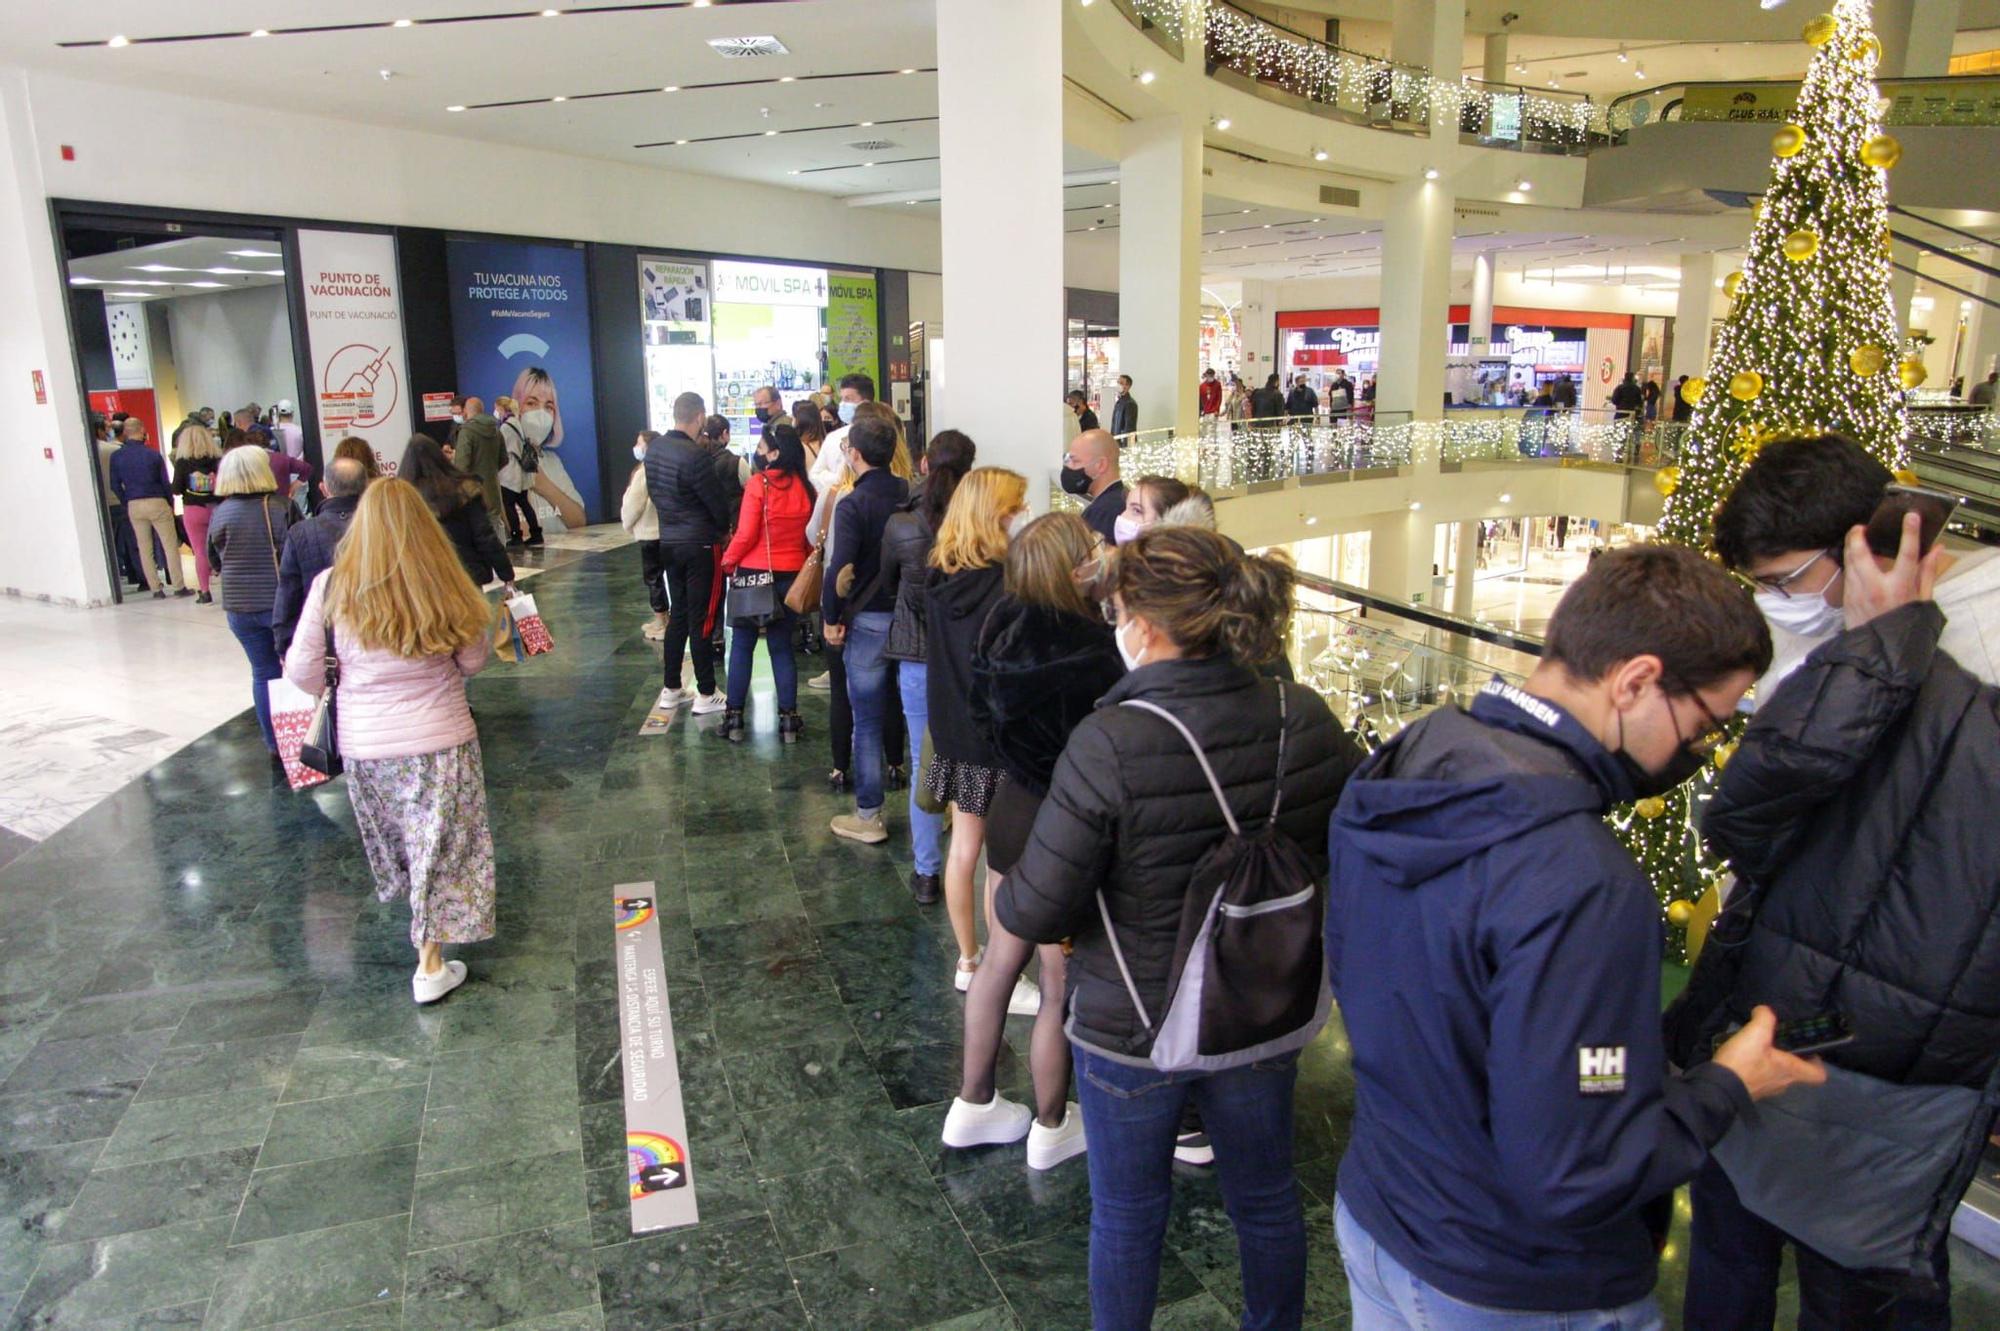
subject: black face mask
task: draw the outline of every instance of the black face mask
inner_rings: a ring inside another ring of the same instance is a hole
[[[754,415],[758,422],[763,423],[768,423],[772,415],[770,408],[759,406],[754,409]]]
[[[1619,718],[1619,747],[1613,755],[1627,776],[1633,788],[1635,798],[1662,796],[1675,789],[1699,772],[1708,761],[1705,756],[1692,750],[1685,740],[1678,746],[1665,768],[1656,773],[1644,767],[1625,750],[1621,712]]]
[[[1060,483],[1063,490],[1068,494],[1079,497],[1085,497],[1089,495],[1091,482],[1086,472],[1080,468],[1066,466],[1061,469]]]
[[[763,472],[769,464],[768,456],[760,451],[752,454],[752,464],[753,472]]]

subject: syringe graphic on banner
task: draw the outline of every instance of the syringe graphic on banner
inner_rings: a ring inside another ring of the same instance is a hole
[[[371,405],[366,415],[374,417],[373,402],[375,384],[386,365],[391,348],[384,347],[374,359],[350,375],[337,391],[342,392],[366,393]]]

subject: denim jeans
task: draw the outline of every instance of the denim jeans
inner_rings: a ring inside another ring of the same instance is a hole
[[[1687,1285],[1683,1308],[1684,1325],[1704,1331],[1769,1331],[1775,1325],[1783,1252],[1789,1242],[1795,1249],[1800,1307],[1798,1324],[1802,1331],[1859,1331],[1863,1328],[1893,1328],[1897,1331],[1948,1331],[1951,1325],[1948,1243],[1941,1241],[1933,1259],[1938,1285],[1945,1293],[1928,1297],[1899,1291],[1896,1283],[1845,1268],[1791,1238],[1744,1207],[1725,1171],[1711,1159],[1696,1176],[1691,1187],[1693,1214]]]
[[[726,704],[728,708],[739,711],[746,707],[753,669],[755,647],[761,635],[766,644],[780,711],[792,711],[797,709],[797,673],[793,648],[792,615],[783,601],[796,577],[795,573],[779,572],[775,580],[777,614],[767,625],[759,626],[750,621],[732,622],[728,658]]]
[[[1215,1151],[1218,1182],[1237,1235],[1246,1310],[1241,1324],[1245,1331],[1279,1331],[1300,1326],[1303,1316],[1307,1239],[1292,1155],[1296,1054],[1219,1073],[1167,1073],[1117,1062],[1078,1046],[1075,1050],[1076,1086],[1089,1144],[1088,1163],[1092,1204],[1089,1262],[1089,1288],[1096,1331],[1142,1331],[1152,1323],[1172,1194],[1173,1151],[1185,1103],[1195,1101]]]
[[[924,662],[902,661],[897,663],[901,700],[908,734],[909,814],[916,873],[935,876],[941,872],[942,862],[941,848],[942,816],[922,810],[918,802],[921,742],[927,725],[927,668]]]
[[[1386,1251],[1356,1222],[1342,1200],[1336,1199],[1335,1234],[1346,1270],[1351,1298],[1353,1331],[1661,1331],[1664,1325],[1657,1304],[1651,1296],[1621,1308],[1579,1312],[1527,1312],[1489,1308],[1456,1300],[1413,1274]]]
[[[251,666],[254,707],[267,749],[275,753],[278,747],[272,723],[267,683],[281,675],[282,669],[272,629],[273,610],[253,613],[229,611],[225,615],[228,626],[243,648]]]
[[[893,616],[888,612],[862,612],[850,616],[843,652],[847,688],[854,719],[851,771],[857,814],[873,817],[884,804],[882,730],[887,697],[887,662],[884,653]]]

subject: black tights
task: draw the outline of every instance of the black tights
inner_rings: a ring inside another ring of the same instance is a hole
[[[1065,959],[1060,945],[1035,946],[1011,934],[991,920],[985,952],[965,999],[963,1083],[959,1097],[973,1104],[990,1104],[995,1094],[995,1070],[1011,995],[1033,952],[1041,952],[1041,1006],[1031,1035],[1030,1062],[1038,1119],[1049,1128],[1063,1123],[1071,1080],[1071,1053],[1063,1028]]]

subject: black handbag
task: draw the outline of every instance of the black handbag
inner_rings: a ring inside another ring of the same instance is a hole
[[[339,666],[335,652],[332,626],[328,625],[325,631],[325,687],[319,696],[302,742],[300,753],[300,765],[330,777],[338,776],[345,770],[337,739],[337,689],[339,677]]]
[[[772,622],[779,614],[775,573],[768,567],[772,563],[768,503],[769,485],[766,481],[763,495],[762,516],[767,556],[767,569],[739,572],[730,576],[726,591],[725,614],[732,623],[761,628]]]

